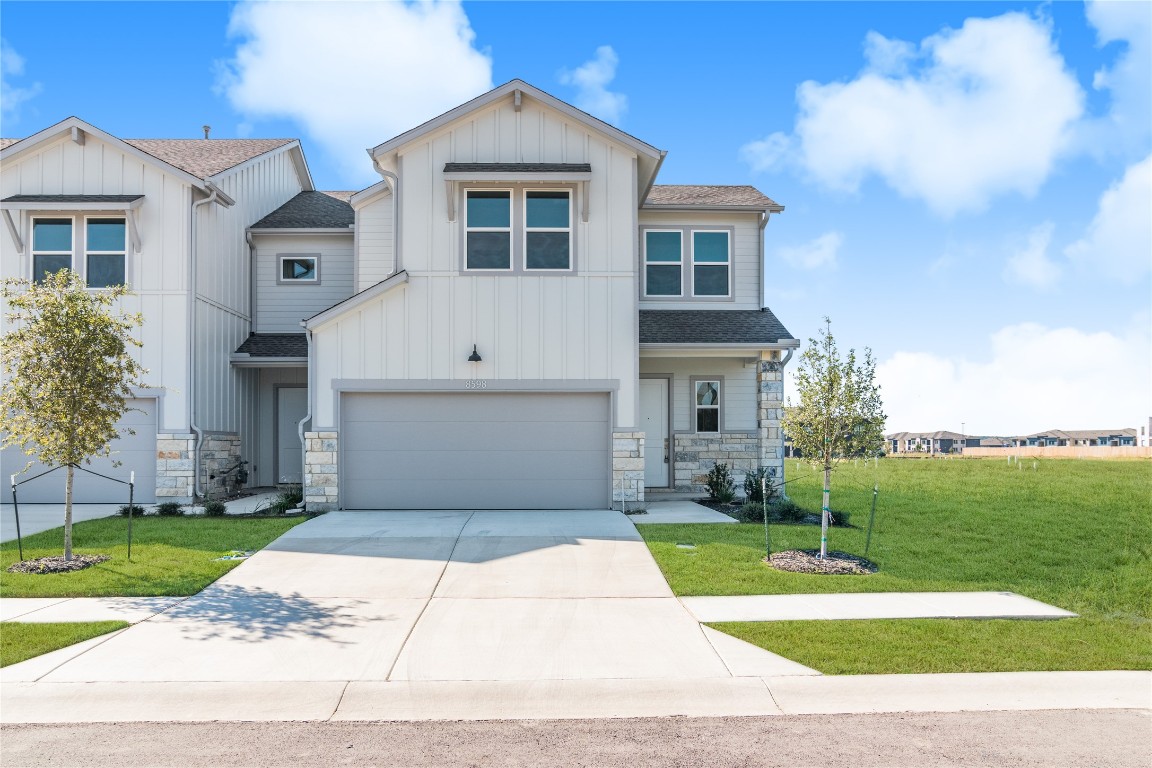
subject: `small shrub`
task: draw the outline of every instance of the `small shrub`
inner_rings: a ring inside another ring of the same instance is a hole
[[[709,491],[710,498],[721,503],[730,503],[735,497],[735,484],[727,463],[717,463],[709,472],[707,476],[706,485]]]
[[[222,516],[226,514],[226,505],[224,502],[217,500],[210,500],[204,503],[204,514],[207,516]]]
[[[752,523],[759,523],[763,522],[763,506],[761,502],[746,501],[742,506],[737,516],[741,522]]]
[[[133,504],[130,509],[129,505],[123,505],[118,509],[118,513],[123,516],[127,517],[130,511],[133,516],[145,515],[146,511],[143,506]]]
[[[800,522],[808,515],[807,511],[791,499],[785,497],[781,497],[773,501],[770,506],[770,513],[771,517],[782,522]]]
[[[175,502],[164,502],[156,505],[156,513],[160,516],[181,516],[185,514],[184,509],[182,504]]]
[[[290,510],[298,506],[303,499],[302,488],[299,486],[289,486],[282,490],[282,492],[271,501],[268,508],[268,512],[272,514],[283,514]]]
[[[759,467],[758,469],[751,471],[746,474],[743,486],[745,496],[749,502],[762,502],[762,486],[766,492],[770,504],[777,495],[777,489],[767,467]]]

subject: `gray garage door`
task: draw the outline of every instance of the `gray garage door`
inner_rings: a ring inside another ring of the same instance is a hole
[[[608,508],[611,490],[609,399],[606,393],[350,393],[343,396],[340,441],[341,503],[348,509],[493,509]]]
[[[128,401],[129,407],[135,409],[126,413],[120,424],[134,430],[136,435],[123,435],[112,443],[113,455],[109,458],[94,460],[91,465],[81,464],[86,469],[127,481],[131,471],[135,471],[135,500],[144,503],[155,502],[156,462],[156,402],[153,398]],[[99,478],[85,472],[75,471],[73,499],[77,503],[128,503],[128,486]],[[65,494],[66,470],[60,469],[45,477],[20,485],[17,491],[20,503],[63,503]],[[9,475],[20,472],[29,459],[15,446],[0,452],[0,483],[3,487],[0,496],[6,504],[12,501]],[[50,469],[35,462],[26,473],[17,476],[17,481],[32,477]],[[118,467],[111,466],[114,460],[122,464]]]

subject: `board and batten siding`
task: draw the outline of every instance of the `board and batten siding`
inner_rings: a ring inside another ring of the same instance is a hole
[[[393,217],[393,198],[390,192],[385,192],[370,200],[356,210],[356,237],[355,292],[362,291],[382,281],[395,272]]]
[[[281,236],[260,234],[253,237],[256,247],[256,310],[252,330],[257,333],[303,333],[300,322],[348,298],[353,292],[353,236],[349,233]],[[298,283],[283,284],[279,283],[279,256],[290,254],[320,254],[320,284]]]
[[[127,279],[135,295],[124,299],[122,306],[126,311],[142,313],[144,323],[137,336],[144,345],[134,354],[147,371],[143,378],[147,386],[164,390],[165,396],[159,399],[158,430],[169,432],[186,432],[188,420],[188,272],[190,208],[193,190],[189,183],[158,166],[87,133],[83,144],[77,144],[65,135],[5,161],[0,177],[0,197],[19,195],[93,194],[102,195],[144,194],[145,200],[136,212],[141,252],[127,251]],[[34,216],[71,216],[79,212],[55,211],[11,211],[12,217],[27,247],[21,257],[6,230],[0,234],[0,275],[5,278],[31,278],[31,221]],[[108,215],[123,216],[123,211],[108,211]]]
[[[705,299],[640,299],[640,309],[760,309],[762,299],[762,263],[761,233],[758,213],[670,211],[643,210],[639,211],[639,226],[642,233],[645,228],[682,227],[697,229],[721,228],[734,230],[732,249],[733,296],[731,300]],[[689,250],[686,246],[684,269],[690,270]],[[641,284],[637,291],[644,290]]]
[[[260,156],[214,178],[222,190],[237,202],[230,208],[209,204],[197,208],[197,297],[195,313],[197,326],[196,385],[197,424],[206,431],[242,432],[245,426],[242,422],[243,411],[252,406],[256,390],[254,374],[231,366],[229,355],[242,344],[252,330],[251,303],[251,256],[245,234],[248,227],[295,196],[303,187],[289,149],[280,149]]]
[[[694,432],[692,379],[722,379],[721,403],[723,432],[755,432],[757,428],[757,390],[756,367],[739,358],[659,358],[645,357],[640,360],[640,375],[672,375],[671,399],[672,431],[677,432]]]

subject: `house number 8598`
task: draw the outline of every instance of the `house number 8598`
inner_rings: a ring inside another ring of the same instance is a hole
[[[465,389],[487,389],[487,384],[486,380],[471,379],[465,381]]]

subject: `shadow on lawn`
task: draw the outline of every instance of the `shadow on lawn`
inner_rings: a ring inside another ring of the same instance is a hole
[[[198,640],[224,639],[245,642],[262,642],[270,639],[300,637],[343,643],[334,636],[333,631],[360,626],[370,622],[398,620],[396,616],[359,615],[349,610],[366,602],[354,600],[338,605],[324,605],[298,594],[285,595],[238,586],[223,585],[211,587],[171,608],[163,614],[164,620],[176,620],[184,634]]]

